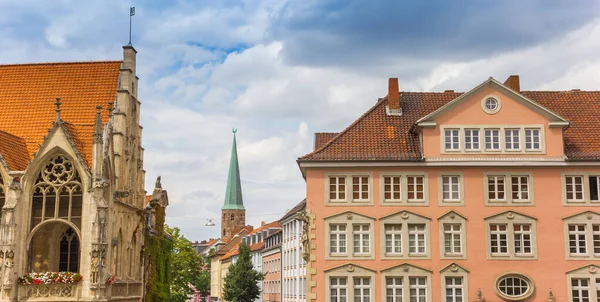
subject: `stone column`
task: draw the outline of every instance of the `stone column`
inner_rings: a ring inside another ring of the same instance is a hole
[[[94,201],[96,210],[95,212],[96,216],[92,228],[92,243],[90,255],[90,288],[94,298],[99,301],[104,301],[108,298],[106,288],[106,278],[109,271],[106,266],[107,262],[108,248],[108,225],[109,217],[108,204],[104,196],[105,196],[108,185],[106,181],[102,179],[96,179],[93,184],[92,193],[92,200]]]

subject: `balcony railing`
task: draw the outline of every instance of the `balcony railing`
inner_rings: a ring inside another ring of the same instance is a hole
[[[18,293],[19,301],[77,301],[79,297],[80,287],[76,284],[39,284],[35,285],[18,285]]]

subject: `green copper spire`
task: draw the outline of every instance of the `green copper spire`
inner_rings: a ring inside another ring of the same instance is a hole
[[[236,138],[235,134],[238,130],[234,128],[232,132],[234,133],[233,144],[231,154],[227,184],[226,191],[225,201],[222,210],[244,210],[241,185],[240,174],[237,153]]]

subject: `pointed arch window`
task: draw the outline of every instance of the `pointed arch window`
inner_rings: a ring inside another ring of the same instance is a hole
[[[1,211],[5,204],[6,198],[6,196],[4,188],[5,185],[4,180],[1,174],[0,175],[0,222],[2,218],[2,211]]]
[[[81,227],[82,205],[83,192],[80,177],[73,163],[63,155],[57,155],[48,161],[41,170],[36,180],[32,196],[31,229],[42,222],[51,219],[61,219],[71,222],[79,228]]]
[[[60,254],[59,271],[64,272],[78,272],[79,260],[79,240],[77,235],[73,229],[69,227],[62,235],[60,241]]]
[[[235,220],[235,218],[234,214],[231,214],[231,219],[230,217],[231,221],[233,221]]]

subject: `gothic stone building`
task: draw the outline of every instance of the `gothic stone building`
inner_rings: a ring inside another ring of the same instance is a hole
[[[142,242],[145,225],[144,209],[145,203],[143,149],[141,145],[140,102],[137,97],[136,50],[129,45],[123,47],[123,61],[115,61],[0,65],[0,205],[2,209],[0,229],[0,288],[3,301],[75,301],[79,300],[112,301],[122,300],[140,301],[143,290]],[[18,277],[29,272],[56,272],[60,271],[79,272],[83,278],[78,284],[26,285],[19,284]],[[116,281],[108,286],[106,279],[111,274],[116,276]]]

